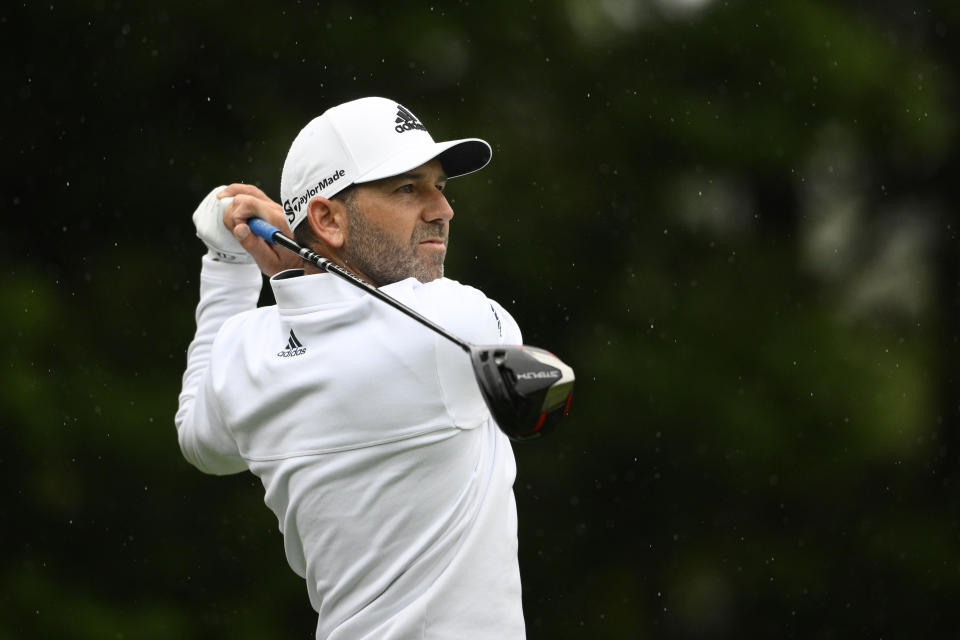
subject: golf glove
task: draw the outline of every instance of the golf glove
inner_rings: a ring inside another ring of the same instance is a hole
[[[223,222],[224,211],[234,198],[228,197],[218,199],[216,195],[227,187],[219,186],[209,193],[198,206],[193,215],[193,221],[197,231],[197,235],[205,244],[208,248],[211,256],[220,261],[231,263],[253,263],[254,259],[240,244],[231,231],[227,229]]]

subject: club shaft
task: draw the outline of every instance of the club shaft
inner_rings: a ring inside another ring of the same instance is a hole
[[[308,248],[302,247],[295,241],[285,235],[274,227],[258,218],[253,218],[249,222],[251,228],[255,233],[268,241],[279,245],[299,255],[302,259],[315,265],[319,268],[338,277],[363,290],[396,309],[457,345],[466,352],[470,353],[471,344],[459,338],[425,317],[334,262],[317,254]]]

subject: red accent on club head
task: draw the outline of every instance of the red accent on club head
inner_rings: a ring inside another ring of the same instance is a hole
[[[536,425],[533,430],[529,433],[533,433],[539,430],[542,426],[545,420],[546,414],[546,412],[542,412],[540,416]]]
[[[564,416],[568,415],[568,414],[572,399],[572,391],[568,396],[565,406],[564,411]]]

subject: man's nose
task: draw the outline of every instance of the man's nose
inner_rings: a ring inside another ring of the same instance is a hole
[[[424,211],[424,220],[428,222],[433,222],[439,220],[448,221],[453,218],[454,213],[452,208],[442,191],[435,189],[428,205]]]

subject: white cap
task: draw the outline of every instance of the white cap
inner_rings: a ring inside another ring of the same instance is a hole
[[[307,124],[295,138],[286,157],[281,178],[281,201],[292,230],[306,217],[308,203],[315,196],[331,197],[352,184],[372,181],[400,174],[415,168],[435,158],[439,158],[448,179],[478,170],[489,162],[492,154],[490,146],[481,139],[471,138],[436,143],[414,114],[395,101],[377,97],[366,97],[333,107]]]

